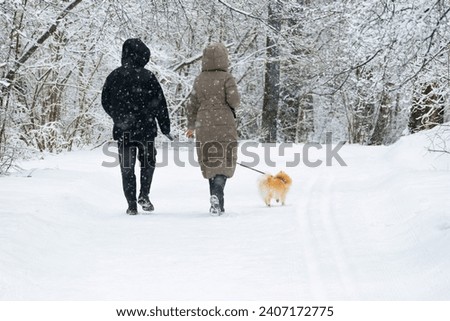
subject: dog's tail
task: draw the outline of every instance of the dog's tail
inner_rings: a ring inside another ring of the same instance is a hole
[[[275,177],[279,179],[285,183],[286,185],[290,186],[292,184],[292,180],[289,175],[288,176],[285,172],[281,171],[275,176]]]

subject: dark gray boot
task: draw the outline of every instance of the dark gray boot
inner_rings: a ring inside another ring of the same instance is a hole
[[[212,208],[213,206],[213,199],[212,195],[216,197],[218,202],[218,207],[221,213],[225,212],[224,205],[224,188],[226,183],[227,177],[223,175],[217,175],[213,178],[209,179],[210,189],[211,201],[210,199],[211,205]]]

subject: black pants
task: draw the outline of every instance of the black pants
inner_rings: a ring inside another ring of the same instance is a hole
[[[154,140],[150,140],[146,142],[140,142],[124,140],[122,141],[119,140],[118,147],[122,179],[123,189],[126,199],[129,205],[135,205],[137,200],[136,195],[137,190],[136,185],[136,180],[135,169],[136,159],[138,159],[140,163],[140,195],[145,196],[149,195],[156,162],[156,150],[154,146]]]
[[[213,178],[209,179],[210,191],[210,196],[215,195],[218,197],[220,205],[221,210],[224,211],[224,190],[227,178],[226,176],[222,175],[217,175]]]

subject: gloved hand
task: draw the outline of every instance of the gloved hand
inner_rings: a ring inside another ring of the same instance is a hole
[[[193,138],[194,136],[194,130],[188,129],[185,133],[186,137],[189,138]]]

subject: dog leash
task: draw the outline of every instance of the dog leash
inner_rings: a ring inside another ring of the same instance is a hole
[[[248,169],[252,170],[261,174],[266,175],[267,173],[261,171],[254,168],[248,166],[241,163],[237,162],[237,164]]]

